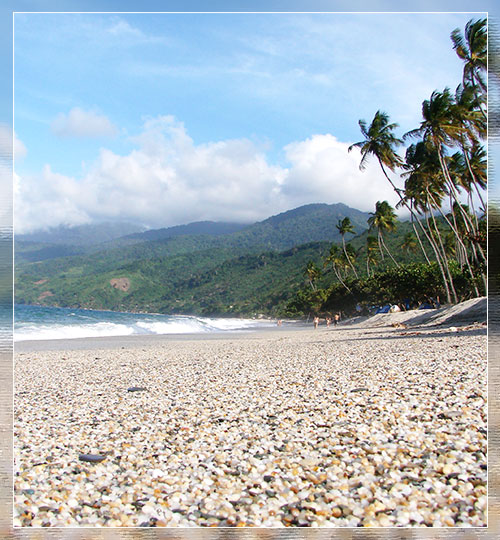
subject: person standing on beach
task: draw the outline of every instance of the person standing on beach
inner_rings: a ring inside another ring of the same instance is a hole
[[[314,328],[317,329],[319,324],[319,317],[316,316],[314,319]]]
[[[334,316],[334,323],[335,327],[337,325],[340,318],[339,314],[337,312]]]

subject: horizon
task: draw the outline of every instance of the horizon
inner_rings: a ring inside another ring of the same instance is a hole
[[[386,110],[392,121],[400,124],[398,135],[419,125],[422,101],[445,86],[454,89],[461,79],[462,65],[451,45],[450,33],[481,13],[374,13],[157,14],[17,13],[14,18],[15,91],[15,229],[20,233],[66,224],[75,225],[118,220],[145,224],[150,230],[201,221],[251,223],[315,201],[329,205],[337,201],[362,211],[372,211],[377,200],[387,200],[395,207],[396,197],[373,158],[364,172],[359,171],[360,151],[346,152],[349,145],[361,139],[357,120],[371,121],[376,110]]]

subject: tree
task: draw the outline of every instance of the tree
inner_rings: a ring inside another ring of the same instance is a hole
[[[304,274],[307,278],[312,289],[312,290],[316,290],[315,281],[321,277],[321,271],[313,261],[309,261],[304,271]]]
[[[385,167],[392,171],[403,163],[400,157],[396,154],[395,149],[404,142],[395,136],[394,131],[399,125],[395,123],[389,123],[389,116],[384,112],[378,110],[375,114],[372,122],[369,127],[364,119],[358,122],[361,132],[365,138],[364,140],[353,144],[348,148],[348,153],[355,147],[360,149],[362,157],[359,167],[363,171],[366,167],[366,162],[371,154],[378,160],[384,174],[396,192],[402,191],[396,187],[386,172]]]
[[[453,98],[448,88],[441,92],[434,91],[430,99],[423,102],[422,109],[423,119],[419,128],[409,131],[404,135],[404,139],[414,137],[421,136],[425,144],[436,149],[442,174],[442,181],[449,193],[451,206],[456,202],[465,221],[468,232],[475,233],[475,228],[473,223],[463,210],[460,201],[459,192],[451,176],[447,164],[445,147],[448,145],[452,146],[454,141],[459,140],[466,130],[456,119],[453,114]],[[482,260],[486,260],[483,252],[479,249]]]
[[[382,261],[384,257],[383,247],[395,265],[399,267],[399,265],[390,252],[385,243],[383,237],[384,233],[393,231],[396,227],[396,215],[393,208],[389,204],[387,201],[377,201],[375,211],[368,220],[368,223],[371,229],[377,229],[377,235]]]
[[[459,57],[464,61],[463,76],[463,85],[470,84],[475,90],[476,94],[486,91],[487,50],[488,45],[487,40],[487,20],[484,18],[475,21],[471,20],[466,24],[464,35],[457,27],[451,34],[451,39],[453,43],[453,47]],[[486,112],[481,108],[481,110],[486,118]]]
[[[349,153],[355,146],[361,150],[362,158],[359,166],[360,170],[364,170],[366,166],[366,162],[369,156],[373,155],[378,161],[384,175],[398,196],[401,204],[410,212],[413,227],[423,251],[426,259],[427,257],[415,225],[415,220],[425,236],[426,234],[423,225],[416,219],[415,212],[413,208],[404,197],[404,190],[397,187],[387,173],[385,167],[392,171],[404,165],[403,160],[396,154],[396,148],[404,143],[403,141],[395,136],[394,131],[399,125],[395,123],[389,123],[389,118],[387,114],[379,110],[376,113],[372,122],[368,128],[365,120],[359,120],[358,124],[365,139],[352,145],[348,149]]]
[[[350,292],[350,289],[345,282],[341,274],[341,268],[343,264],[342,258],[340,254],[340,247],[333,243],[330,248],[329,253],[324,262],[324,267],[331,265],[334,272],[339,282]]]
[[[343,249],[346,259],[354,273],[357,279],[358,275],[354,266],[348,254],[346,249],[345,238],[345,234],[349,233],[354,234],[354,228],[348,216],[343,219],[338,221],[337,228],[342,237],[342,241]]]
[[[415,253],[417,249],[417,242],[416,237],[413,233],[409,232],[405,235],[403,243],[401,246],[402,249],[408,253],[413,252],[411,253]]]
[[[370,268],[376,265],[378,261],[377,254],[378,246],[378,242],[376,237],[368,235],[366,239],[366,262],[367,276],[370,277],[371,273]]]
[[[411,145],[407,150],[405,167],[406,171],[403,175],[406,179],[405,184],[405,197],[411,200],[414,208],[423,215],[428,228],[424,231],[434,253],[442,275],[448,302],[451,302],[451,295],[456,302],[457,300],[454,284],[440,230],[435,219],[434,213],[439,210],[445,218],[441,208],[443,199],[447,192],[443,183],[437,150],[431,144],[421,141],[415,145]]]

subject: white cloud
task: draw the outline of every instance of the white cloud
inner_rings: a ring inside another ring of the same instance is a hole
[[[136,146],[128,155],[119,155],[108,149],[102,149],[97,160],[81,180],[58,174],[47,165],[41,175],[21,178],[16,199],[16,231],[21,232],[63,224],[76,224],[111,219],[130,220],[154,227],[167,226],[201,220],[252,222],[301,205],[313,202],[341,202],[362,210],[372,210],[376,201],[384,199],[394,202],[394,194],[374,162],[363,172],[359,171],[360,153],[347,153],[348,143],[339,142],[333,135],[315,135],[306,140],[292,143],[285,147],[286,167],[270,163],[263,149],[247,139],[228,140],[195,145],[182,123],[169,115],[146,120],[142,132],[132,140]]]
[[[338,141],[332,134],[313,136],[304,141],[291,143],[285,147],[287,158],[291,165],[283,189],[284,194],[292,201],[303,204],[307,202],[340,202],[363,211],[372,211],[377,200],[388,200],[391,204],[395,204],[397,197],[382,173],[376,161],[369,163],[364,171],[358,170],[361,157],[359,150],[355,149],[349,153],[348,148],[351,144]]]
[[[86,111],[78,107],[73,107],[68,114],[60,113],[54,120],[51,125],[52,132],[62,137],[92,137],[113,136],[117,134],[118,130],[106,116],[90,110]]]
[[[90,217],[80,203],[80,198],[82,186],[74,179],[60,174],[54,173],[47,164],[40,175],[34,176],[15,176],[14,191],[14,204],[15,208],[14,217],[15,231],[20,232],[42,229],[59,225],[78,225],[91,222]]]

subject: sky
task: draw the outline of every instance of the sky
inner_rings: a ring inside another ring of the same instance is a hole
[[[463,66],[451,47],[450,32],[483,13],[264,13],[79,14],[17,13],[14,18],[14,68],[15,226],[18,233],[59,225],[75,225],[99,221],[129,221],[155,228],[202,220],[252,222],[310,202],[342,203],[369,212],[378,200],[398,201],[375,161],[361,173],[359,151],[348,152],[349,145],[362,139],[357,120],[371,120],[378,108],[388,113],[392,121],[399,123],[398,136],[419,125],[421,104],[436,89],[455,88],[460,81]]]

